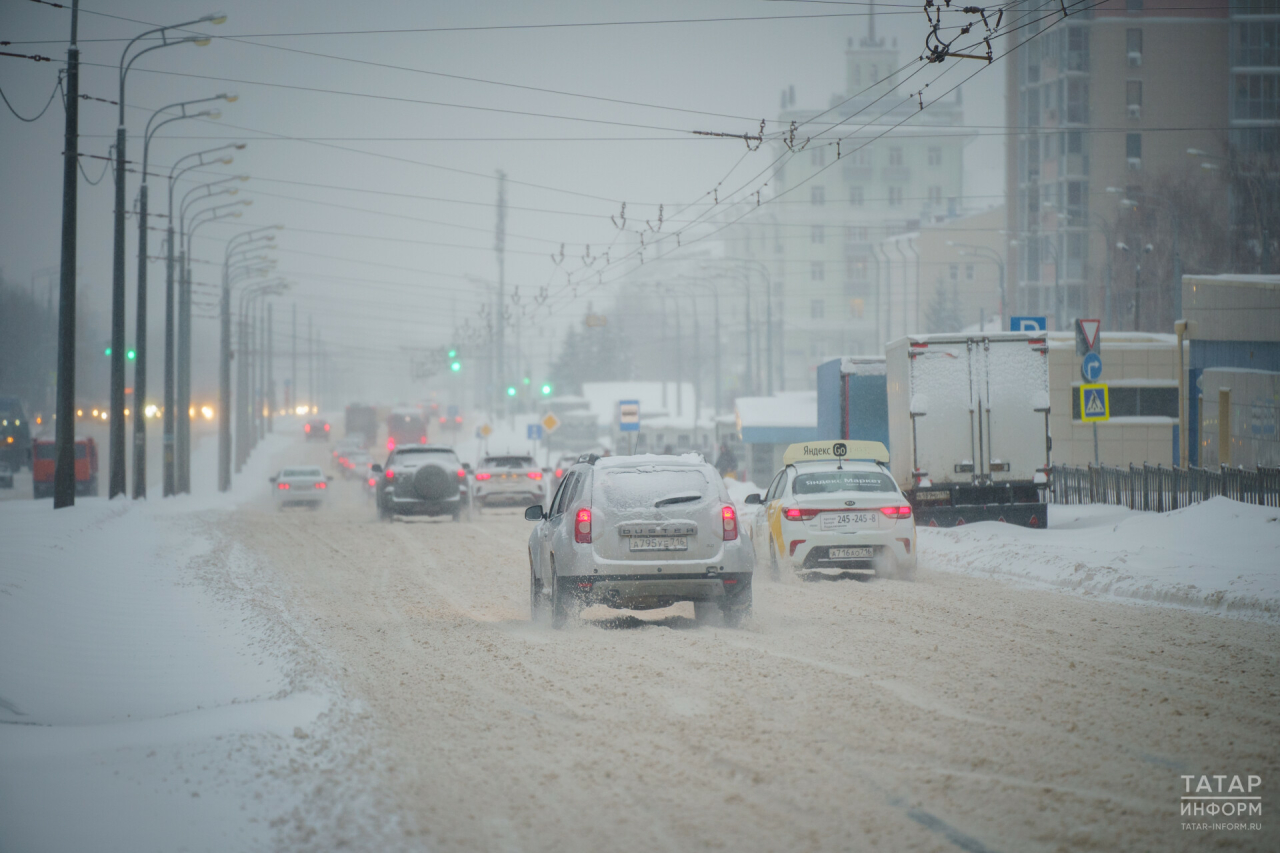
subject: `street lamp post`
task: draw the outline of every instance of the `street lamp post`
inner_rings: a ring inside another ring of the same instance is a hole
[[[240,359],[239,378],[237,385],[238,394],[236,440],[237,460],[237,473],[242,468],[256,442],[256,433],[252,421],[253,394],[248,386],[253,377],[253,370],[250,364],[250,324],[249,311],[254,300],[260,297],[282,293],[287,285],[284,281],[275,280],[248,287],[241,291],[238,314],[240,332],[237,342],[237,353]]]
[[[216,100],[235,101],[235,95],[220,94],[216,96],[171,104],[154,112],[148,120],[144,134],[141,180],[139,193],[137,285],[135,330],[136,350],[134,388],[134,476],[133,499],[146,497],[146,425],[145,421],[146,391],[146,371],[148,350],[147,323],[147,266],[148,188],[149,145],[162,126],[177,121],[202,117],[218,118],[220,114],[215,110],[206,110],[196,113],[187,113],[187,106]],[[179,115],[167,116],[153,127],[151,123],[171,109],[179,109]]]
[[[168,211],[164,345],[163,462],[163,496],[172,496],[175,492],[175,426],[176,422],[175,351],[175,219],[174,190],[177,179],[191,169],[208,165],[214,162],[228,165],[233,161],[229,155],[206,163],[205,156],[229,149],[244,149],[245,143],[233,143],[204,151],[193,153],[178,159],[171,168],[168,183]],[[197,159],[195,163],[179,170],[180,164],[193,158]]]
[[[181,234],[185,234],[185,243],[181,252],[182,262],[178,304],[178,340],[176,364],[176,442],[175,489],[177,493],[190,493],[190,396],[192,343],[191,338],[191,246],[196,231],[205,224],[228,218],[237,218],[242,214],[229,208],[251,205],[252,201],[244,200],[200,210],[193,214],[190,228],[185,227],[186,202],[180,209],[179,225]]]
[[[125,227],[126,137],[125,119],[127,74],[136,60],[152,51],[185,43],[207,45],[210,39],[200,36],[170,38],[168,31],[204,23],[221,24],[227,17],[220,15],[212,15],[175,25],[153,28],[136,36],[126,44],[118,64],[118,121],[115,149],[115,196],[112,283],[111,376],[109,428],[109,477],[108,498],[126,492],[125,453]],[[158,34],[161,42],[131,53],[138,40]],[[134,417],[141,418],[145,415],[140,410]]]
[[[1180,319],[1182,311],[1181,294],[1182,265],[1179,240],[1180,222],[1177,205],[1167,199],[1140,189],[1125,190],[1115,187],[1107,187],[1106,192],[1137,195],[1148,202],[1157,202],[1153,206],[1163,209],[1168,212],[1172,221],[1172,267],[1174,281],[1172,291],[1172,311],[1174,320]],[[1138,208],[1139,202],[1126,197],[1120,199],[1121,206]]]

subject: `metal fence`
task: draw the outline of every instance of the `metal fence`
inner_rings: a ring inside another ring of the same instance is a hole
[[[1121,505],[1134,509],[1161,512],[1177,509],[1218,496],[1251,504],[1280,507],[1280,467],[1251,470],[1222,466],[1217,470],[1196,467],[1184,468],[1130,464],[1128,468],[1089,465],[1081,467],[1055,465],[1051,469],[1050,502],[1061,504],[1099,503]]]

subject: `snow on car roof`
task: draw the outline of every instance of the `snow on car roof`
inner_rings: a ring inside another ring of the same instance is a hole
[[[696,467],[708,464],[700,453],[690,452],[678,455],[644,454],[625,456],[613,456],[600,458],[595,464],[596,469],[625,468],[636,468],[648,465],[675,466],[680,467]]]
[[[875,462],[859,460],[847,460],[840,463],[836,460],[800,460],[789,463],[799,471],[809,472],[816,471],[836,470],[841,465],[846,470],[883,472],[880,464]]]

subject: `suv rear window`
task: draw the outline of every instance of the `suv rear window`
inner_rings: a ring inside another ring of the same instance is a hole
[[[704,500],[711,492],[710,482],[704,472],[695,468],[675,467],[647,467],[634,469],[627,468],[602,471],[603,477],[597,476],[602,495],[610,505],[622,507],[651,507],[663,500],[684,495],[698,494]]]
[[[871,471],[836,470],[797,475],[792,489],[795,494],[823,494],[843,492],[896,492],[897,488],[893,479],[885,474]]]
[[[532,457],[522,456],[505,456],[501,457],[490,457],[485,459],[482,467],[505,468],[513,468],[534,467],[535,463]]]

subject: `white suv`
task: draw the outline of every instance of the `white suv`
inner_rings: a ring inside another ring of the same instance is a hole
[[[544,496],[543,472],[536,464],[533,457],[525,455],[498,455],[485,457],[475,472],[475,497],[479,504],[486,507],[501,503],[512,505],[522,505],[542,501]]]
[[[697,454],[677,456],[584,457],[566,473],[547,510],[540,504],[526,508],[525,517],[539,522],[529,539],[531,611],[535,621],[549,614],[555,627],[562,626],[574,608],[595,602],[616,608],[651,609],[691,600],[700,624],[720,611],[727,625],[734,626],[751,611],[754,556],[750,540],[739,532],[736,510],[717,471]]]

